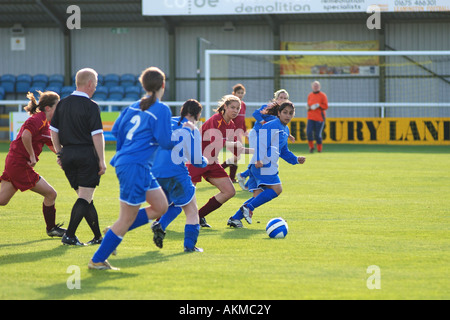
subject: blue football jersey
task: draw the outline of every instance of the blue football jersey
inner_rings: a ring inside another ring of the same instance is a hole
[[[207,159],[202,156],[202,146],[201,135],[198,129],[196,128],[192,131],[187,128],[183,128],[183,124],[189,120],[184,118],[180,123],[180,117],[172,117],[172,139],[176,144],[173,149],[167,149],[160,146],[156,152],[155,159],[152,169],[153,175],[157,178],[167,178],[182,175],[188,175],[189,173],[185,164],[187,161],[197,167],[205,167],[207,164]]]
[[[119,166],[124,164],[141,163],[144,165],[152,165],[154,154],[159,146],[169,149],[173,148],[175,144],[171,139],[172,132],[171,125],[171,110],[166,104],[162,103],[157,99],[155,103],[147,110],[143,111],[139,108],[140,101],[133,104],[122,111],[119,117],[115,122],[112,129],[112,134],[116,137],[117,141],[116,153],[110,162],[112,166]]]
[[[254,155],[251,163],[255,163],[257,160],[261,160],[266,168],[270,167],[274,169],[278,169],[278,161],[280,157],[290,164],[298,164],[298,159],[288,148],[288,138],[290,134],[288,126],[282,124],[278,117],[276,119],[266,123],[261,128],[258,133],[258,141]]]

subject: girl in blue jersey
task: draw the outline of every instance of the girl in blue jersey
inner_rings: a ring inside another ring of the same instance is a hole
[[[171,222],[181,213],[182,208],[186,215],[186,219],[184,245],[184,251],[189,252],[197,251],[202,253],[203,249],[195,247],[198,237],[200,228],[199,221],[198,209],[195,196],[195,187],[191,180],[188,170],[184,163],[188,162],[197,167],[204,168],[208,163],[207,159],[202,156],[202,145],[200,132],[197,128],[188,133],[184,130],[180,130],[183,124],[189,121],[195,123],[200,118],[202,107],[198,101],[192,99],[185,102],[181,109],[181,117],[172,117],[172,128],[173,132],[172,139],[178,141],[177,146],[171,150],[165,149],[160,147],[157,151],[152,171],[167,196],[169,203],[169,208],[159,221],[154,222],[152,228],[154,230],[159,227],[164,231]],[[164,235],[158,239],[159,234],[155,232],[154,240],[156,245],[161,248]]]
[[[280,105],[284,102],[289,100],[289,96],[288,92],[284,89],[280,89],[274,93],[274,98],[271,103],[262,105],[259,109],[255,110],[252,114],[256,121],[253,128],[250,132],[248,137],[249,141],[250,148],[254,148],[257,143],[259,129],[266,123],[277,118],[277,115],[266,112],[264,110],[273,108],[276,105]],[[248,178],[250,173],[249,168],[245,171],[237,174],[237,180],[240,186],[244,190],[248,190],[248,187],[246,183],[246,179]],[[295,137],[290,136],[291,141],[295,141]]]
[[[117,140],[117,151],[111,161],[111,165],[115,167],[120,186],[120,211],[119,218],[115,223],[106,233],[100,246],[88,264],[89,269],[118,269],[111,266],[106,259],[113,253],[138,216],[146,216],[147,220],[159,218],[167,211],[168,205],[166,196],[151,172],[151,167],[155,151],[159,146],[170,149],[176,145],[171,139],[172,132],[171,127],[171,112],[168,106],[160,102],[165,90],[165,74],[159,69],[154,66],[143,71],[140,77],[141,84],[146,91],[147,95],[124,110],[114,124],[112,131]],[[150,207],[140,209],[141,204],[145,202],[149,203]]]
[[[288,148],[289,129],[287,125],[291,120],[296,112],[294,106],[289,100],[279,105],[275,105],[271,108],[266,109],[266,113],[277,115],[277,119],[270,121],[263,125],[259,131],[259,140],[253,158],[249,167],[250,173],[248,184],[249,191],[253,193],[253,197],[247,200],[233,216],[229,218],[228,225],[232,227],[238,228],[242,227],[241,219],[244,218],[250,225],[252,222],[252,215],[254,210],[258,207],[270,201],[280,195],[282,191],[281,182],[278,173],[278,161],[280,157],[290,164],[303,164],[307,158],[301,156],[299,157],[295,156]]]

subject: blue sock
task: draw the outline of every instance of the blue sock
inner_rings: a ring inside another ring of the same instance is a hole
[[[165,231],[169,224],[182,212],[182,208],[181,207],[169,206],[168,211],[160,218],[159,222],[163,230]]]
[[[233,219],[237,219],[240,220],[244,218],[242,211],[239,208],[238,211],[234,214],[236,215],[232,216]],[[247,205],[249,202],[253,200],[253,197],[249,199],[242,205]]]
[[[199,224],[194,225],[190,224],[186,224],[185,226],[185,230],[184,247],[193,250],[197,242],[198,237],[200,228]]]
[[[145,210],[145,208],[141,208],[138,212],[138,213],[135,220],[128,230],[129,231],[130,231],[141,226],[146,224],[149,223],[149,220]]]
[[[114,232],[110,229],[105,235],[100,246],[93,256],[92,261],[95,263],[104,262],[118,246],[121,242],[123,238],[118,236],[114,234]]]
[[[278,195],[273,189],[267,188],[256,197],[249,201],[246,206],[252,211],[253,211],[258,207],[270,201],[278,196]]]

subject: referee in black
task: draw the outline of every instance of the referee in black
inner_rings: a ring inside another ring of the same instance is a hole
[[[76,72],[76,90],[69,96],[61,100],[58,104],[50,125],[52,141],[58,156],[57,162],[62,168],[72,188],[77,192],[78,198],[72,209],[69,225],[65,234],[62,238],[62,243],[66,245],[74,245],[81,246],[85,244],[80,242],[75,234],[78,227],[84,216],[95,237],[86,244],[101,244],[102,239],[98,219],[98,215],[93,202],[94,189],[99,185],[101,175],[106,172],[105,154],[105,145],[100,110],[97,104],[90,99],[96,90],[98,75],[94,69],[86,68]]]

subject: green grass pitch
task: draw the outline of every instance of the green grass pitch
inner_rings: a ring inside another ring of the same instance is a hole
[[[169,226],[163,250],[153,244],[151,230],[147,225],[127,234],[118,249],[118,256],[109,259],[112,265],[122,268],[117,272],[88,271],[87,264],[97,246],[78,248],[62,246],[59,239],[47,237],[41,209],[42,198],[32,192],[17,193],[8,205],[0,208],[0,299],[153,299],[234,300],[359,299],[450,299],[450,283],[448,275],[450,261],[450,148],[446,146],[399,146],[325,145],[323,154],[308,154],[306,145],[290,145],[292,152],[308,157],[304,165],[292,166],[280,160],[280,176],[283,183],[283,192],[278,198],[255,211],[252,226],[244,222],[245,229],[236,230],[226,227],[227,220],[250,195],[236,185],[237,195],[207,218],[213,229],[201,230],[198,243],[205,251],[200,253],[185,254],[182,247],[185,218],[183,214]],[[71,209],[76,197],[50,151],[44,151],[36,169],[57,191],[57,222],[68,224]],[[118,217],[118,185],[113,168],[109,166],[95,195],[95,202],[99,215],[101,228],[113,224]],[[286,218],[290,231],[285,239],[269,239],[265,232],[265,225],[270,219],[279,216]],[[198,205],[203,205],[217,190],[203,181],[197,188]],[[93,236],[84,220],[76,233],[81,241],[88,242]],[[8,144],[0,144],[0,170],[3,170]],[[114,155],[114,145],[107,145],[107,162]]]

